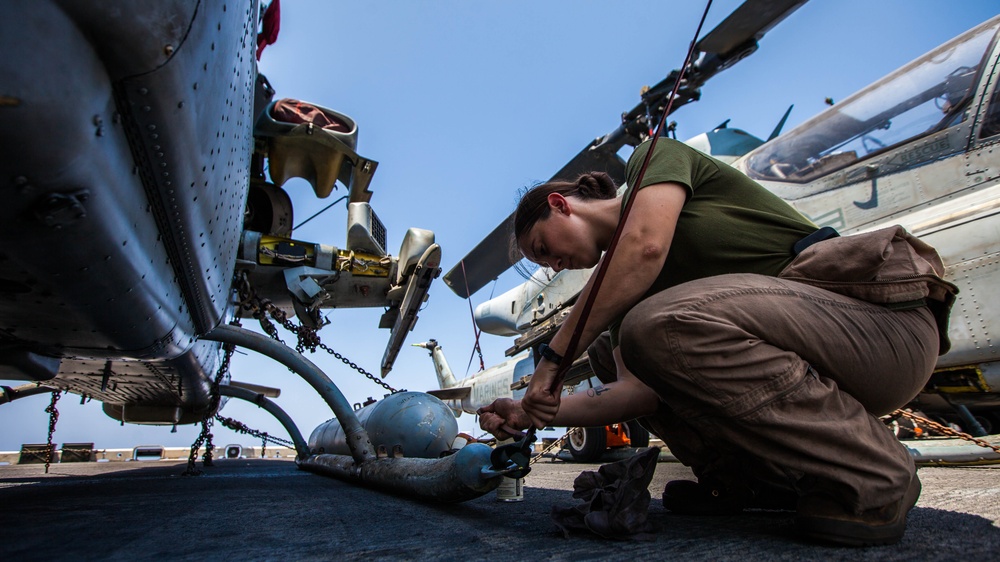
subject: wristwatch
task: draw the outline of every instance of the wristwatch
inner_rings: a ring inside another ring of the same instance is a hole
[[[539,347],[539,353],[542,357],[551,362],[558,365],[562,362],[563,356],[559,354],[555,351],[546,343],[542,343]]]

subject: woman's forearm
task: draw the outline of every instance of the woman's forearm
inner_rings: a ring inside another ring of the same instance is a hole
[[[659,399],[649,387],[627,381],[616,381],[567,396],[563,398],[556,416],[552,421],[552,425],[564,427],[589,427],[606,425],[630,420],[641,416],[650,415],[656,411]]]

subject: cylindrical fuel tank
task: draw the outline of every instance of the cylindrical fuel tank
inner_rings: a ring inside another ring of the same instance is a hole
[[[403,392],[394,394],[356,411],[360,424],[365,428],[374,447],[384,446],[390,453],[395,445],[399,445],[405,457],[418,458],[437,458],[451,449],[458,433],[458,425],[452,410],[438,398],[422,392]],[[328,453],[349,455],[350,451],[341,424],[334,418],[316,427],[309,439],[309,449],[315,453]]]

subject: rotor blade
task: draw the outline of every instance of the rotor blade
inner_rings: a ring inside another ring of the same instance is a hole
[[[808,0],[747,0],[714,29],[696,43],[695,51],[702,54],[690,67],[673,103],[673,112],[690,102],[700,99],[701,93],[700,89],[710,78],[751,54],[756,50],[762,36]],[[680,70],[674,69],[662,80],[642,93],[642,101],[622,117],[627,124],[648,113],[659,114],[667,105],[667,98],[680,74]]]
[[[616,184],[620,185],[625,182],[625,162],[616,153],[626,143],[610,140],[599,143],[595,141],[582,150],[569,162],[553,175],[550,181],[555,180],[573,181],[583,173],[599,171],[609,174]],[[603,140],[613,135],[609,134]]]
[[[511,246],[513,231],[513,213],[505,219],[444,276],[443,281],[459,296],[466,299],[518,262],[520,258]],[[550,181],[556,179],[570,181],[575,180],[582,172],[601,171],[609,174],[618,186],[625,182],[625,162],[617,155],[617,151],[625,144],[620,135],[613,133],[591,143],[555,174]]]
[[[460,297],[467,298],[515,264],[519,259],[511,255],[510,242],[513,230],[513,214],[505,219],[477,245],[456,265],[443,278],[446,285]]]
[[[467,386],[465,387],[455,387],[443,389],[435,389],[426,391],[426,393],[436,397],[442,400],[460,400],[470,396],[472,388]]]
[[[697,43],[695,47],[696,51],[724,56],[751,40],[758,41],[768,31],[806,2],[808,0],[747,0]]]
[[[228,386],[242,388],[270,398],[276,398],[280,396],[281,390],[277,388],[232,380],[231,379]]]

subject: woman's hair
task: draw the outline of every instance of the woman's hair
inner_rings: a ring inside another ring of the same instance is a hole
[[[513,227],[512,251],[520,258],[520,252],[517,248],[517,240],[523,236],[540,220],[548,217],[551,211],[547,199],[550,194],[557,193],[565,197],[575,196],[581,199],[611,199],[617,196],[617,187],[613,179],[607,174],[603,172],[589,172],[580,175],[575,181],[551,181],[537,185],[525,193],[520,200],[514,214]]]

